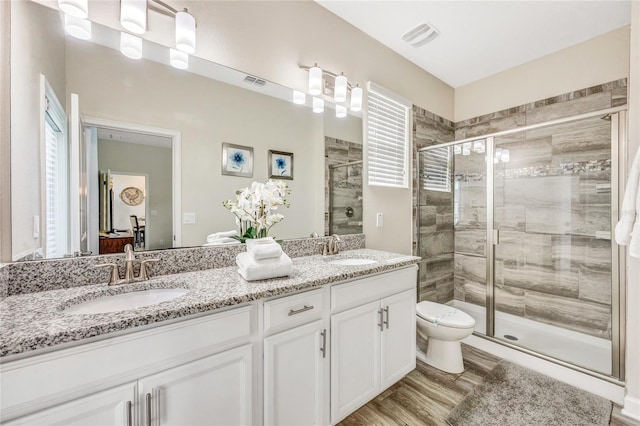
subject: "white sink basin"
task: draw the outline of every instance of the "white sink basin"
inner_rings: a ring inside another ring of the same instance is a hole
[[[190,290],[179,288],[171,289],[154,289],[104,296],[75,305],[69,307],[64,310],[65,313],[78,314],[91,314],[108,313],[133,309],[169,301],[184,295]]]
[[[367,265],[377,263],[376,260],[361,258],[342,258],[340,259],[336,259],[326,262],[333,265],[350,266],[356,266]]]

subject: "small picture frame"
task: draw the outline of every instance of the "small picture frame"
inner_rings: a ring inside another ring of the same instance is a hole
[[[253,178],[253,148],[251,147],[237,145],[226,143],[222,143],[222,175],[226,175]]]
[[[289,180],[293,180],[293,153],[272,150],[268,150],[268,161],[269,165],[268,170],[269,178]]]

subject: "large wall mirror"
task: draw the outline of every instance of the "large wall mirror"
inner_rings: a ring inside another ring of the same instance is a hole
[[[188,71],[170,67],[167,47],[144,40],[143,59],[133,60],[120,53],[120,31],[93,23],[91,40],[79,40],[64,33],[62,13],[53,8],[27,0],[11,3],[12,255],[13,261],[70,256],[77,252],[97,254],[120,251],[122,241],[135,243],[137,251],[206,245],[209,234],[237,229],[234,217],[221,203],[235,196],[236,190],[269,178],[269,151],[291,153],[295,163],[293,180],[288,180],[291,206],[281,212],[286,216],[270,233],[281,239],[336,233],[362,232],[362,119],[353,115],[338,119],[329,106],[323,114],[315,114],[309,107],[291,103],[291,89],[251,76],[191,55]],[[222,174],[223,144],[251,148],[253,164],[250,177]]]

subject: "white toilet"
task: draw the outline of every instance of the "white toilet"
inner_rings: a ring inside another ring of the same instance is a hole
[[[449,373],[461,373],[464,369],[460,341],[473,333],[475,322],[473,317],[453,307],[429,301],[423,301],[417,304],[417,330],[421,337],[428,341],[426,356],[426,361],[429,365]]]

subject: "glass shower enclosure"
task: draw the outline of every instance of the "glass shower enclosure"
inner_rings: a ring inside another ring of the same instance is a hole
[[[445,284],[435,293],[420,294],[420,299],[448,303],[476,318],[476,334],[570,367],[617,378],[624,377],[624,316],[620,312],[624,305],[624,280],[619,249],[611,237],[618,215],[619,137],[625,126],[626,110],[612,109],[534,125],[467,140],[427,147],[419,151],[419,246],[421,255],[427,258],[426,275],[452,276],[450,288]],[[429,261],[438,258],[452,260],[447,263]],[[451,216],[450,222],[436,220]]]

